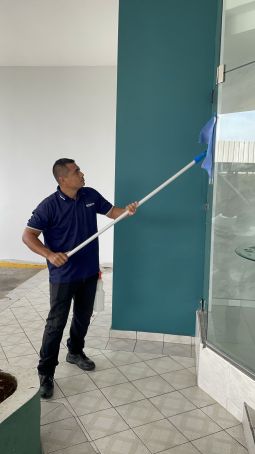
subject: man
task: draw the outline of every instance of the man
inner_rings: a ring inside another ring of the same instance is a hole
[[[91,236],[97,231],[96,213],[103,214],[112,219],[119,217],[124,211],[128,210],[130,215],[135,213],[137,206],[136,202],[129,205],[124,209],[113,206],[95,190],[91,188],[84,188],[85,183],[84,175],[73,159],[62,158],[56,161],[53,167],[53,174],[59,185],[57,191],[42,201],[34,211],[22,236],[24,243],[34,252],[46,258],[49,271],[50,289],[50,309],[46,323],[42,343],[38,368],[41,397],[48,398],[52,396],[54,387],[53,379],[58,360],[60,344],[65,326],[67,321],[72,299],[73,299],[73,314],[69,337],[67,341],[68,352],[66,358],[69,363],[75,364],[83,370],[91,370],[95,369],[95,363],[87,357],[83,351],[85,338],[93,311],[93,307],[99,271],[99,261],[98,238],[69,258],[66,253]],[[42,232],[44,237],[44,244],[38,239]]]

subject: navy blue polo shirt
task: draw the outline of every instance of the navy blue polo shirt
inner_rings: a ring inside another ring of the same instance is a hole
[[[112,207],[111,203],[104,199],[102,195],[92,188],[86,187],[79,190],[75,199],[70,198],[62,192],[58,186],[57,191],[42,201],[33,212],[26,226],[42,231],[44,238],[44,243],[47,248],[54,252],[68,252],[97,232],[97,213],[102,214],[107,214]],[[99,270],[99,252],[98,239],[96,239],[70,257],[66,263],[61,267],[57,267],[47,261],[50,277],[50,282],[55,283],[68,283],[78,281],[96,274]]]

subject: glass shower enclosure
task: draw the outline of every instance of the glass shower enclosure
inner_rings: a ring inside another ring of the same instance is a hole
[[[208,316],[207,327],[207,344],[255,377],[255,0],[224,0],[223,5],[221,52],[221,63],[224,67],[224,81],[218,87],[217,120],[215,144],[215,160],[212,193],[212,220],[211,225],[209,289],[207,311]]]

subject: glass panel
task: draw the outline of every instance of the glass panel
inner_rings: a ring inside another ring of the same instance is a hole
[[[255,0],[226,0],[224,10],[224,25],[223,30],[224,30],[222,38],[224,45],[224,50],[222,55],[223,59],[222,61],[226,66],[228,71],[232,69],[255,60]]]
[[[255,373],[255,225],[255,32],[255,1],[247,0],[224,0],[221,61],[226,67],[225,82],[218,86],[218,116],[216,136],[214,177],[211,233],[211,245],[208,308],[208,322],[207,341],[232,359],[238,364]]]
[[[218,116],[215,156],[215,166],[212,223],[212,232],[208,318],[208,327],[207,338],[210,343],[229,356],[238,363],[251,371],[255,373],[255,281],[254,277],[255,267],[255,126],[255,109],[254,111],[225,114]]]
[[[225,77],[225,83],[219,87],[219,94],[220,92],[218,111],[222,113],[235,112],[239,112],[253,110],[255,105],[255,63],[246,66],[229,72],[227,70]],[[254,39],[254,49],[255,47],[255,37]]]

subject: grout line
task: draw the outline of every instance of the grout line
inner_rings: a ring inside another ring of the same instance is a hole
[[[223,429],[227,434],[228,435],[241,446],[245,448],[246,449],[247,449],[247,445],[245,446],[236,438],[234,436],[227,432],[227,429],[232,429],[232,428],[240,426],[243,427],[242,422],[240,422],[240,423],[234,426],[224,429]],[[246,441],[245,442],[246,444]]]

